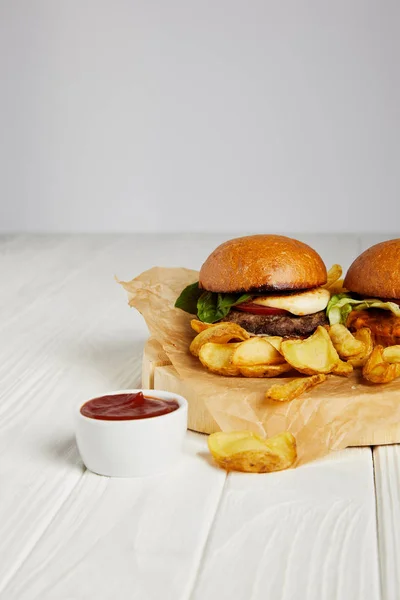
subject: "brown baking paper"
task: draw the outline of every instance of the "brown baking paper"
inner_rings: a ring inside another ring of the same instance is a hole
[[[130,282],[121,282],[129,297],[129,304],[142,314],[152,335],[161,345],[179,376],[193,390],[198,401],[204,403],[221,430],[227,431],[248,429],[268,438],[287,429],[296,437],[298,452],[298,465],[322,456],[331,451],[351,446],[388,444],[400,442],[400,380],[384,385],[374,385],[362,380],[360,370],[355,371],[351,377],[345,378],[332,375],[322,384],[291,402],[276,402],[265,399],[265,392],[273,383],[283,383],[291,378],[264,379],[220,376],[206,371],[198,359],[190,354],[189,345],[195,334],[190,325],[191,316],[174,306],[175,300],[185,286],[198,280],[198,272],[182,268],[163,268],[155,267],[145,272]]]

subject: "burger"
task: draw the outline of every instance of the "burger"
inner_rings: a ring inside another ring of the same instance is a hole
[[[330,299],[330,292],[322,287],[327,282],[327,272],[323,261],[316,251],[306,244],[286,236],[272,235],[253,235],[233,239],[224,243],[216,248],[201,267],[198,281],[185,288],[176,301],[175,306],[197,316],[199,320],[208,323],[214,323],[220,321],[230,321],[238,324],[250,333],[257,335],[277,335],[285,337],[307,337],[319,326],[327,323],[326,308]]]
[[[362,253],[351,265],[344,280],[344,287],[347,292],[333,296],[328,304],[327,313],[330,324],[344,323],[352,332],[364,327],[370,328],[376,343],[386,346],[400,344],[400,239],[395,239],[374,245]]]

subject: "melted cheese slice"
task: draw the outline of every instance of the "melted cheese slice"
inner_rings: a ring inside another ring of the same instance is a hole
[[[264,296],[257,296],[252,299],[252,303],[268,307],[283,309],[295,315],[300,316],[313,314],[325,309],[330,299],[330,292],[324,288],[320,287],[298,293],[282,295]]]

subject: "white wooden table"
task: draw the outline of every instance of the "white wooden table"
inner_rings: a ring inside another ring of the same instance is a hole
[[[79,600],[83,599],[148,600],[398,600],[400,596],[400,455],[398,447],[349,449],[296,470],[268,475],[226,474],[206,459],[206,436],[188,432],[185,457],[170,474],[143,480],[123,480],[100,477],[85,470],[77,453],[73,433],[73,413],[78,403],[93,395],[120,388],[140,385],[141,353],[148,332],[139,314],[128,308],[124,292],[112,277],[131,278],[153,265],[199,267],[206,255],[227,235],[113,236],[17,236],[0,237],[0,600]],[[298,235],[320,252],[328,265],[336,261],[346,267],[362,249],[384,238],[377,236]]]

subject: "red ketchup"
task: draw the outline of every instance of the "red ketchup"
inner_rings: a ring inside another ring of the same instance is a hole
[[[158,398],[144,396],[142,392],[136,393],[123,393],[119,394],[102,396],[91,400],[85,403],[80,410],[81,414],[87,417],[95,419],[116,421],[125,420],[132,420],[148,418],[164,415],[179,409],[179,403],[175,400],[166,400]]]

